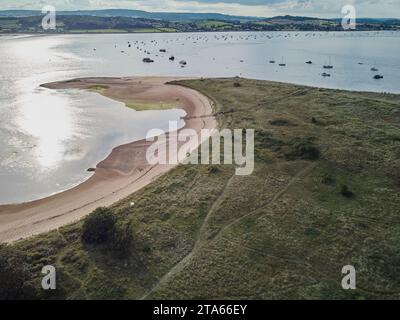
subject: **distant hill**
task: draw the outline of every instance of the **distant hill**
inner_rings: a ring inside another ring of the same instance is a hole
[[[311,17],[293,16],[287,15],[285,16],[279,16],[263,19],[262,21],[272,24],[278,24],[287,25],[291,24],[298,25],[311,25],[332,24],[336,24],[337,22],[333,19],[326,19]]]
[[[242,21],[240,22],[259,20],[264,19],[258,17],[236,16],[214,13],[177,13],[155,12],[149,12],[138,10],[116,9],[109,9],[105,10],[89,10],[67,11],[59,11],[58,15],[68,16],[66,15],[83,16],[112,17],[125,17],[140,18],[160,20],[177,21],[206,20]],[[42,15],[41,11],[35,10],[4,10],[0,12],[0,17],[25,17]]]
[[[282,25],[294,24],[295,25],[318,25],[325,24],[340,23],[343,18],[337,18],[327,19],[311,17],[285,15],[266,18],[267,17],[237,16],[215,13],[185,13],[163,12],[149,12],[140,10],[120,9],[107,9],[103,10],[87,10],[65,11],[57,11],[58,15],[65,16],[84,16],[107,17],[121,17],[173,21],[180,22],[187,21],[210,20],[234,22],[258,22],[267,24]],[[40,10],[0,10],[0,17],[30,17],[43,15]],[[356,21],[361,24],[380,24],[387,25],[400,24],[400,19],[392,18],[360,18]]]
[[[275,24],[306,24],[337,23],[341,23],[342,18],[334,18],[330,19],[326,18],[321,18],[298,16],[294,16],[286,15],[284,16],[277,16],[269,18],[261,19],[261,21],[268,22]],[[358,18],[356,23],[363,24],[400,24],[400,19],[390,18]]]
[[[331,19],[324,19],[312,17],[296,16],[286,15],[284,16],[277,16],[264,19],[267,21],[280,21],[278,20],[287,21],[292,21],[299,22],[310,21],[329,20]]]
[[[324,19],[312,17],[284,16],[279,16],[268,18],[234,16],[212,13],[156,13],[134,10],[111,9],[113,10],[76,11],[59,11],[57,15],[57,29],[46,31],[52,33],[56,32],[61,33],[100,33],[105,32],[109,33],[132,32],[213,32],[236,31],[344,31],[340,19]],[[0,11],[0,33],[44,33],[41,24],[43,15],[41,11],[25,10]],[[357,31],[386,30],[400,30],[400,20],[392,19],[367,19],[357,19]]]

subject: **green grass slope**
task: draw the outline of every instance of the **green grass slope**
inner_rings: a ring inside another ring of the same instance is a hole
[[[252,176],[236,176],[232,165],[181,165],[149,186],[111,207],[119,223],[128,226],[133,239],[120,255],[109,244],[89,245],[81,242],[82,222],[67,226],[51,233],[20,242],[9,248],[23,257],[27,280],[21,280],[31,288],[30,296],[38,298],[101,299],[337,299],[391,299],[400,297],[400,140],[400,96],[321,89],[263,81],[236,79],[201,79],[178,82],[203,92],[215,102],[215,113],[221,128],[254,128],[256,132],[256,166]],[[46,292],[40,289],[41,268],[48,263],[57,267],[58,287],[56,291]],[[355,265],[357,272],[357,290],[346,291],[341,288],[342,268],[346,265]]]

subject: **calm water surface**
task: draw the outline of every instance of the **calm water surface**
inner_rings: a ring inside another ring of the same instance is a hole
[[[89,177],[86,169],[94,166],[108,155],[115,146],[143,138],[148,130],[154,127],[168,129],[168,120],[177,120],[185,114],[180,110],[135,112],[122,104],[93,93],[74,90],[51,90],[38,87],[43,83],[80,77],[101,76],[165,75],[207,77],[238,76],[341,89],[400,93],[400,34],[391,32],[338,33],[266,32],[265,33],[153,34],[26,36],[0,36],[0,203],[12,203],[37,199],[73,187]],[[321,77],[322,66],[330,60],[334,68],[329,71],[331,77]],[[151,57],[155,62],[147,65],[142,62],[143,57]],[[374,80],[373,76],[379,73],[385,77],[381,81]],[[182,60],[187,61],[187,66],[182,69],[178,63]],[[172,54],[177,58],[172,62],[168,59]],[[372,66],[378,68],[378,72],[371,71]],[[283,61],[287,67],[277,66]],[[312,59],[313,65],[304,64]],[[276,64],[270,64],[268,60],[275,60]],[[158,49],[167,49],[165,54]]]

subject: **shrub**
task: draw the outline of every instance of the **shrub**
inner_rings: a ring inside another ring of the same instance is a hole
[[[341,190],[341,192],[340,192],[344,197],[348,198],[352,198],[354,197],[354,193],[351,191],[350,190],[348,186],[346,185],[342,185]]]
[[[269,122],[271,125],[278,126],[290,126],[291,124],[292,123],[288,120],[284,119],[275,119],[277,120],[272,120]]]
[[[317,119],[314,117],[312,117],[311,121],[313,124],[317,124]]]
[[[294,160],[298,159],[307,160],[318,160],[320,157],[320,151],[311,141],[307,140],[296,141],[292,146],[292,150],[286,154],[286,158],[289,160]]]
[[[28,299],[33,297],[34,290],[29,281],[31,277],[26,267],[22,254],[17,251],[16,250],[4,245],[0,245],[0,300],[9,300]]]
[[[335,183],[335,179],[331,176],[328,174],[327,174],[322,177],[321,182],[326,185],[334,185]]]
[[[86,218],[83,226],[82,237],[83,242],[90,244],[100,244],[105,242],[109,240],[114,228],[116,221],[116,217],[112,211],[108,208],[98,208],[93,212]]]
[[[238,82],[234,82],[233,86],[236,87],[241,87],[241,84]]]
[[[207,169],[208,173],[213,174],[220,172],[220,170],[218,166],[216,165],[209,165]]]
[[[117,255],[123,255],[128,254],[130,250],[133,243],[133,233],[129,224],[123,223],[118,223],[114,225],[111,235],[109,243],[109,248],[113,250]]]

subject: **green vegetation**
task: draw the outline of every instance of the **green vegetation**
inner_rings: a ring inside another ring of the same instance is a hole
[[[33,288],[29,282],[30,278],[30,275],[26,268],[24,257],[21,252],[5,245],[0,245],[0,298],[3,300],[28,299],[33,297]]]
[[[57,30],[52,30],[44,31],[41,26],[42,19],[43,15],[38,14],[31,16],[0,17],[0,33],[116,33],[148,33],[171,32],[196,32],[219,31],[310,31],[343,31],[341,24],[341,20],[335,20],[288,16],[263,19],[233,19],[227,16],[216,19],[212,18],[201,18],[198,16],[191,19],[182,19],[182,17],[175,19],[171,17],[163,19],[136,18],[124,16],[99,16],[93,15],[89,12],[75,15],[71,15],[61,12],[57,17]],[[367,19],[366,21],[358,20],[357,31],[376,30],[400,30],[400,20],[379,20]]]
[[[116,217],[110,209],[106,208],[98,208],[86,218],[83,225],[82,234],[82,239],[84,243],[91,244],[100,244],[106,242],[111,239],[113,234],[116,222]]]
[[[118,222],[116,216],[112,210],[108,208],[98,208],[85,219],[82,228],[82,241],[84,244],[95,245],[105,244],[110,253],[121,256],[128,255],[133,244],[133,235],[129,224],[122,222]]]
[[[101,94],[105,94],[104,93],[109,87],[105,85],[94,85],[87,88],[89,89],[87,90]]]
[[[141,102],[125,101],[126,106],[133,109],[137,111],[152,110],[165,110],[177,108],[180,105],[178,104],[167,103],[163,102],[155,103]]]
[[[147,187],[112,206],[106,213],[116,220],[108,239],[102,244],[86,244],[81,240],[94,216],[44,235],[17,243],[11,248],[23,255],[27,273],[38,298],[103,299],[167,298],[190,299],[377,299],[400,298],[400,150],[400,96],[396,95],[350,92],[236,78],[232,79],[203,79],[178,82],[207,94],[214,101],[215,113],[221,128],[256,128],[256,171],[248,177],[236,176],[232,165],[193,166],[179,166]],[[57,266],[58,289],[53,293],[40,291],[41,269],[46,263]],[[342,266],[354,265],[357,271],[357,290],[346,291],[341,288]],[[14,269],[1,265],[0,274],[10,273]],[[99,231],[97,221],[93,229]]]
[[[179,107],[179,103],[174,103],[176,104],[171,103],[163,102],[162,101],[157,103],[142,102],[136,101],[124,101],[127,107],[131,108],[137,111],[152,110],[164,110],[173,109]],[[92,85],[87,88],[89,91],[98,93],[104,95],[105,95],[105,91],[110,88],[106,85]]]

